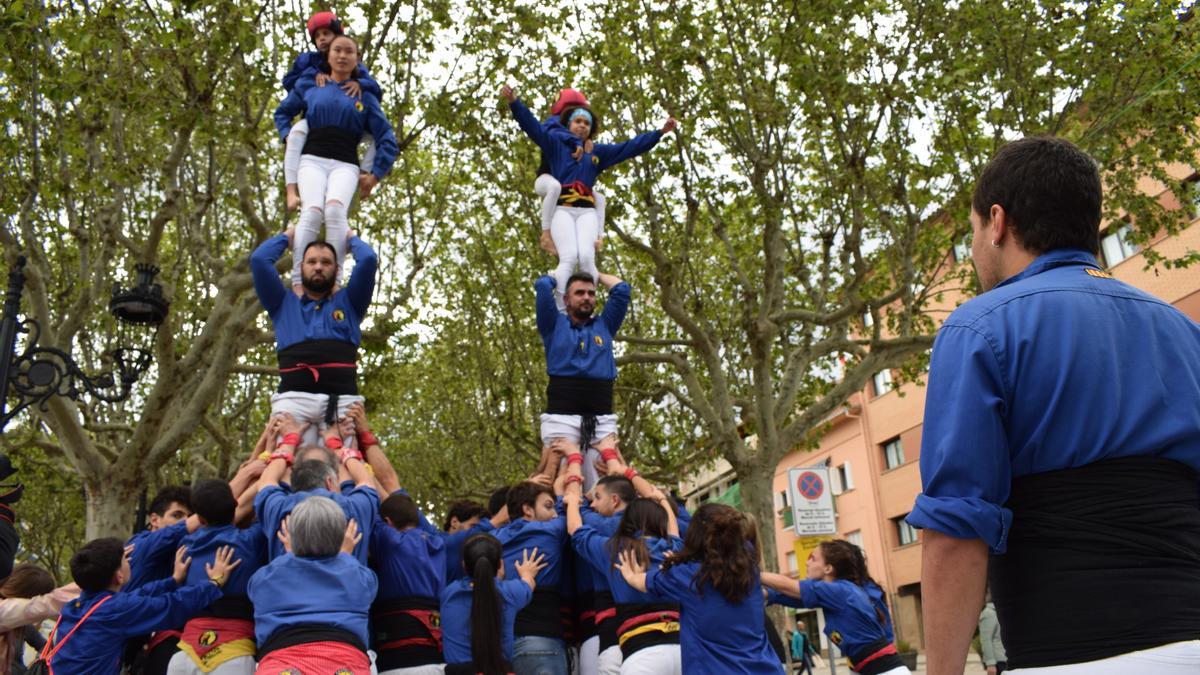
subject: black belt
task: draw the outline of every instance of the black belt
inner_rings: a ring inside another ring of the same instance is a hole
[[[280,393],[292,391],[331,395],[357,395],[357,347],[351,343],[338,340],[311,340],[292,345],[277,353],[280,372],[280,384],[278,389]]]
[[[532,598],[529,604],[516,615],[514,626],[514,636],[539,636],[557,638],[563,638],[563,627],[560,619],[562,602],[560,594],[556,588],[550,588],[544,589],[540,587],[533,591]]]
[[[547,414],[586,415],[604,415],[613,414],[613,395],[614,381],[588,378],[550,376],[547,388]]]
[[[361,136],[357,138],[347,131],[335,126],[327,126],[314,129],[310,128],[301,154],[305,154],[345,162],[357,166],[359,162],[357,154],[357,147]]]
[[[1082,467],[1014,478],[1007,507],[1014,513],[1006,554],[990,556],[989,578],[1010,666],[1017,668],[1045,667],[1090,661],[1200,637],[1200,492],[1195,471],[1182,463],[1149,457],[1131,457],[1103,461]]]
[[[272,633],[264,643],[259,645],[256,659],[260,661],[271,652],[290,647],[315,642],[337,642],[350,645],[366,654],[366,647],[354,633],[324,624],[299,624],[281,628]]]

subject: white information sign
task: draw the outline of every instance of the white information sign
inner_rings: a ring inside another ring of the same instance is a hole
[[[832,494],[829,483],[829,470],[825,467],[797,467],[788,469],[789,495],[792,503],[794,527],[797,536],[807,536],[837,534],[837,527]]]

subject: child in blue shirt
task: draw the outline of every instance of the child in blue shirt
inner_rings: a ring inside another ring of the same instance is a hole
[[[344,34],[343,25],[332,11],[316,12],[307,23],[308,35],[317,49],[299,54],[291,68],[281,81],[287,95],[291,93],[301,79],[312,79],[319,88],[328,84],[329,76],[323,69],[327,68],[327,53],[334,38]],[[289,131],[285,144],[284,174],[287,191],[286,200],[288,212],[296,210],[300,204],[297,176],[302,152],[309,129],[307,119],[301,119]],[[361,63],[351,78],[341,83],[338,88],[351,98],[360,98],[363,91],[381,100],[381,88]],[[374,137],[368,132],[361,135],[365,148],[360,167],[362,173],[369,173],[373,165],[375,150]]]

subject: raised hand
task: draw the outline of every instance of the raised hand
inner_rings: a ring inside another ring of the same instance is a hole
[[[519,578],[526,582],[531,588],[535,586],[537,574],[548,565],[545,559],[545,555],[538,552],[538,548],[533,548],[532,552],[528,549],[523,549],[521,562],[514,564]]]
[[[503,98],[509,103],[513,103],[516,99],[516,95],[513,89],[506,84],[501,87],[500,92]]]
[[[678,125],[676,119],[672,117],[668,117],[661,129],[661,133],[665,135],[670,133],[676,129]]]
[[[361,541],[363,537],[362,533],[358,530],[357,522],[353,519],[349,519],[345,532],[341,548],[342,552],[352,556],[355,548]]]
[[[287,553],[292,553],[292,549],[290,539],[290,535],[288,529],[288,521],[290,516],[284,518],[276,535]]]
[[[177,585],[181,585],[185,582],[190,565],[191,557],[187,555],[187,548],[181,545],[176,551],[173,573],[173,578]]]
[[[222,546],[217,551],[213,563],[206,563],[205,568],[206,574],[211,581],[219,587],[223,587],[228,578],[228,573],[237,568],[242,563],[241,559],[234,560],[233,557],[235,551],[232,546]]]

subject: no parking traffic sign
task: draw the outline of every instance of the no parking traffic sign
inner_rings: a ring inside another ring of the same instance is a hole
[[[828,467],[796,467],[788,470],[789,489],[793,512],[793,520],[797,536],[806,536],[836,534],[837,528],[832,495],[828,487]]]

